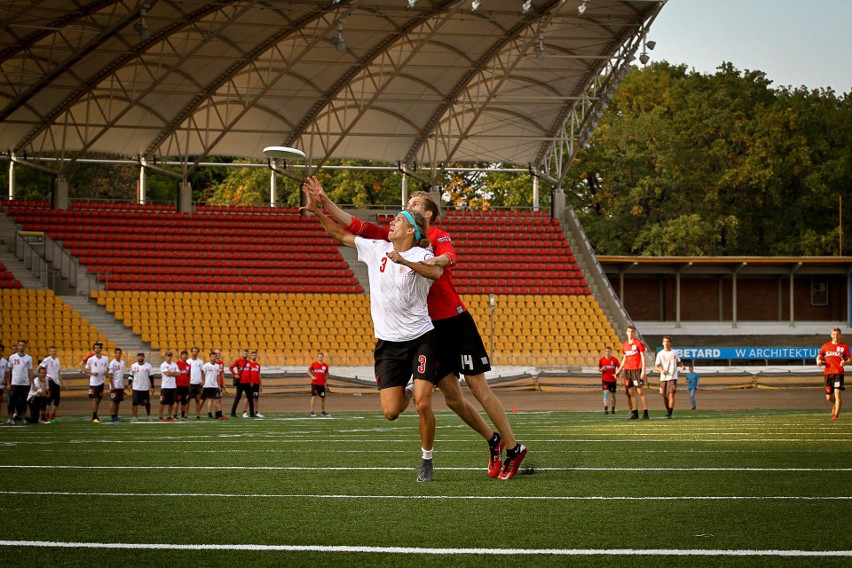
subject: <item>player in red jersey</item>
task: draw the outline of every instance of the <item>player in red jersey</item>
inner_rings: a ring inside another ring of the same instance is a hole
[[[646,350],[644,343],[635,337],[636,331],[634,326],[629,325],[626,330],[628,340],[622,344],[623,359],[616,372],[616,377],[624,371],[624,383],[631,412],[631,419],[637,419],[640,407],[639,400],[641,400],[641,405],[644,409],[642,419],[649,419],[648,409],[644,391],[646,375],[646,363],[644,354]]]
[[[264,418],[259,409],[259,396],[262,390],[261,377],[261,364],[257,361],[258,355],[258,351],[251,351],[249,360],[247,366],[249,373],[251,389],[251,399],[253,400],[254,414],[255,418]],[[244,406],[243,418],[249,417],[249,397],[247,394]]]
[[[492,430],[466,400],[450,400],[444,392],[446,403],[470,426],[485,438],[489,445],[489,475],[504,480],[514,478],[527,452],[527,448],[516,440],[501,402],[491,391],[484,374],[491,369],[488,354],[474,321],[453,285],[451,270],[457,260],[451,236],[445,231],[432,225],[439,220],[439,207],[426,192],[414,192],[408,201],[407,208],[424,216],[427,226],[427,235],[435,256],[425,262],[443,268],[442,276],[432,284],[427,298],[429,313],[435,327],[440,345],[442,363],[448,367],[448,376],[463,374],[470,389],[498,430]],[[341,210],[327,197],[317,178],[308,178],[306,185],[316,201],[349,232],[369,239],[388,240],[388,228],[364,222]],[[502,451],[506,447],[506,460],[503,464]]]
[[[825,343],[819,351],[816,360],[817,366],[824,366],[824,374],[826,398],[832,405],[832,420],[838,420],[841,407],[841,392],[845,390],[844,381],[845,372],[844,365],[850,361],[850,347],[846,344],[840,342],[841,330],[836,327],[831,330],[831,341]]]
[[[177,412],[178,406],[180,407],[181,419],[186,420],[190,401],[189,393],[190,387],[190,378],[191,366],[188,361],[188,350],[182,350],[179,359],[176,363],[180,373],[176,378],[176,403],[173,418],[177,419]]]
[[[605,414],[609,414],[608,398],[611,398],[611,410],[613,415],[615,415],[617,378],[615,372],[619,365],[619,360],[612,356],[612,350],[609,346],[604,349],[604,356],[599,359],[598,366],[599,370],[602,374],[603,405]]]
[[[320,398],[321,402],[321,415],[325,417],[330,415],[325,411],[326,386],[329,369],[328,364],[324,362],[324,353],[320,352],[317,355],[317,360],[310,365],[307,371],[308,375],[311,379],[311,389],[310,416],[316,416],[314,408],[316,398]]]
[[[249,407],[249,416],[254,418],[255,414],[251,383],[251,374],[249,368],[249,349],[242,349],[242,356],[231,364],[229,369],[235,380],[236,393],[231,410],[231,417],[236,417],[236,413],[241,396],[245,394]]]

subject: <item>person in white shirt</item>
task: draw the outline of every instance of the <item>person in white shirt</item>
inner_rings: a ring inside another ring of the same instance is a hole
[[[61,378],[61,365],[60,361],[57,357],[57,349],[55,345],[48,348],[49,355],[40,362],[39,367],[44,367],[46,371],[48,383],[48,406],[46,410],[46,415],[49,421],[56,422],[56,411],[61,401],[60,389],[64,387]]]
[[[189,350],[191,355],[187,362],[190,366],[190,383],[188,400],[195,400],[196,419],[200,419],[203,406],[203,401],[201,397],[204,380],[204,376],[202,368],[205,363],[199,356],[200,351],[200,347],[193,347]]]
[[[98,412],[99,405],[102,399],[108,366],[109,362],[108,357],[102,354],[103,343],[96,341],[93,345],[93,353],[83,360],[81,367],[84,373],[89,376],[89,397],[92,401],[92,423],[100,423]]]
[[[11,371],[9,390],[10,408],[13,414],[10,419],[13,424],[22,424],[27,412],[27,399],[34,381],[32,357],[26,353],[27,340],[18,340],[17,345],[17,351],[10,356],[8,361]]]
[[[137,361],[131,365],[129,380],[132,392],[132,415],[131,422],[136,422],[138,418],[138,410],[139,406],[145,406],[148,421],[152,421],[150,400],[154,393],[154,374],[152,366],[145,359],[145,354],[141,352],[137,354]]]
[[[5,350],[5,346],[0,342],[0,406],[3,406],[6,398],[6,393],[8,389],[9,376],[9,366],[8,361],[2,354]],[[12,419],[12,414],[11,407],[8,407],[8,418],[10,422]]]
[[[114,351],[114,358],[109,364],[108,368],[110,384],[110,406],[111,422],[120,422],[119,411],[120,403],[124,400],[125,390],[124,380],[125,364],[122,358],[123,350],[117,347]]]
[[[164,410],[168,409],[166,421],[171,422],[177,421],[173,417],[175,409],[175,403],[177,388],[176,377],[181,373],[176,363],[172,360],[173,354],[171,350],[165,352],[165,359],[160,368],[162,377],[161,378],[160,396],[159,419],[160,423],[164,421],[163,414]]]
[[[227,389],[224,380],[223,366],[218,362],[219,354],[216,350],[209,353],[210,361],[204,364],[202,368],[204,375],[204,381],[202,391],[202,402],[206,400],[208,405],[208,417],[222,420],[228,420],[228,417],[223,416],[222,411],[221,397],[223,393],[227,394]],[[215,406],[215,417],[213,414]]]
[[[31,424],[38,424],[41,418],[42,423],[50,423],[45,414],[48,402],[48,385],[47,372],[45,367],[39,366],[28,395],[27,401],[29,410],[29,414],[25,420]]]
[[[358,249],[358,259],[367,265],[371,294],[371,315],[377,340],[374,353],[375,369],[383,413],[388,420],[395,420],[407,407],[410,399],[404,394],[409,378],[413,376],[414,398],[419,417],[422,457],[417,479],[418,483],[432,481],[432,457],[436,426],[432,403],[432,391],[442,380],[458,382],[454,376],[439,376],[438,347],[433,324],[428,312],[427,297],[432,282],[441,276],[442,268],[422,262],[432,256],[423,215],[415,211],[401,211],[390,223],[388,241],[370,240],[350,234],[326,216],[313,200],[310,180],[303,187],[308,203],[303,209],[314,213],[327,233],[343,245]]]
[[[665,335],[662,340],[663,349],[657,353],[654,367],[655,371],[660,372],[660,393],[667,411],[667,418],[672,418],[673,409],[675,404],[675,395],[677,387],[678,370],[682,370],[684,366],[678,353],[671,349],[671,338]]]

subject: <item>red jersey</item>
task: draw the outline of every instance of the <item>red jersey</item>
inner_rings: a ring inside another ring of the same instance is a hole
[[[311,384],[323,386],[326,384],[329,367],[326,363],[313,362],[308,369],[308,373],[312,376]]]
[[[233,376],[238,378],[240,384],[250,384],[250,374],[248,366],[250,361],[240,358],[239,358],[230,365],[229,369]]]
[[[457,258],[450,235],[444,230],[431,225],[427,232],[427,236],[433,248],[434,256],[446,255],[451,263],[444,268],[440,278],[432,283],[427,297],[427,301],[430,318],[434,321],[457,316],[467,310],[454,286],[450,268],[456,264]],[[389,229],[385,227],[380,227],[372,223],[362,221],[354,217],[352,223],[345,229],[349,232],[362,237],[377,240],[388,240]]]
[[[248,361],[246,365],[249,375],[249,382],[252,384],[260,384],[261,371],[261,367],[259,363],[254,361]]]
[[[608,358],[604,357],[599,360],[598,366],[602,374],[602,381],[607,382],[616,382],[615,370],[618,368],[619,362],[617,358],[613,357]]]
[[[820,349],[819,354],[822,358],[824,362],[824,375],[844,375],[844,368],[841,364],[841,361],[846,361],[850,359],[850,348],[847,344],[839,343],[835,344],[831,342],[826,342]]]
[[[188,363],[181,360],[177,360],[176,364],[180,373],[176,378],[176,387],[188,387],[190,384],[190,371],[191,367]]]
[[[638,339],[633,340],[624,342],[622,346],[622,351],[625,355],[624,360],[625,360],[623,370],[642,370],[643,353],[646,351],[644,344]]]

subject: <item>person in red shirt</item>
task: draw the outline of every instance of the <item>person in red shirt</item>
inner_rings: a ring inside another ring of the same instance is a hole
[[[257,360],[258,355],[257,351],[252,351],[250,355],[250,359],[247,363],[247,367],[249,372],[251,389],[251,398],[247,394],[243,415],[244,418],[249,417],[249,401],[253,399],[254,411],[254,416],[258,418],[263,418],[259,408],[259,395],[262,390],[261,381],[261,366]]]
[[[316,416],[315,409],[315,402],[316,398],[320,398],[321,402],[321,415],[325,417],[330,416],[325,409],[326,387],[329,370],[328,364],[324,362],[324,353],[320,352],[317,355],[317,360],[310,365],[308,369],[308,375],[311,379],[311,391],[310,416]]]
[[[627,341],[622,344],[623,359],[616,372],[616,378],[624,371],[624,384],[631,413],[630,419],[637,419],[639,409],[644,408],[642,419],[649,419],[647,403],[644,392],[646,373],[646,363],[644,354],[646,350],[644,343],[635,337],[636,331],[634,326],[630,325],[626,329]],[[641,399],[641,406],[638,404]]]
[[[423,214],[427,224],[427,236],[433,248],[434,257],[425,261],[443,268],[443,274],[431,286],[427,300],[429,312],[440,344],[440,360],[448,369],[447,377],[463,375],[474,396],[480,403],[497,430],[491,429],[481,416],[464,398],[460,391],[456,392],[442,390],[447,406],[489,443],[488,471],[490,476],[506,481],[514,477],[527,453],[527,447],[517,442],[502,404],[490,388],[484,374],[491,369],[489,357],[474,321],[453,285],[451,269],[457,261],[451,236],[445,231],[433,225],[440,218],[438,206],[427,192],[412,193],[406,209]],[[365,222],[343,211],[327,197],[317,178],[308,178],[305,185],[319,204],[325,207],[329,214],[349,232],[362,237],[379,240],[388,240],[388,228]],[[506,447],[506,459],[503,463],[502,450]],[[448,380],[444,386],[450,388]]]
[[[838,420],[841,407],[841,392],[845,390],[844,381],[845,372],[844,365],[850,361],[850,347],[846,344],[840,342],[841,330],[836,327],[831,330],[831,341],[824,344],[819,351],[816,360],[817,366],[824,366],[824,375],[826,398],[832,405],[832,420]]]
[[[250,417],[254,418],[255,415],[251,383],[251,373],[249,369],[249,350],[244,349],[240,358],[236,360],[230,365],[229,369],[235,380],[236,392],[231,411],[231,417],[236,417],[236,413],[241,396],[245,394],[249,405]]]
[[[617,380],[615,372],[619,365],[619,360],[612,356],[612,350],[609,346],[604,349],[604,356],[599,359],[598,366],[599,370],[602,374],[603,405],[605,414],[609,414],[608,398],[611,398],[611,409],[613,416],[616,411],[616,392]]]
[[[177,409],[179,403],[181,414],[181,418],[187,420],[187,413],[190,399],[189,395],[190,375],[191,366],[188,362],[188,350],[181,351],[179,359],[176,364],[180,373],[176,378],[176,396],[175,413],[173,418],[177,419]]]

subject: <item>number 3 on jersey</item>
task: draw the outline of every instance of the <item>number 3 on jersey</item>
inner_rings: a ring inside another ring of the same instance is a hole
[[[380,273],[384,273],[388,258],[387,256],[386,256],[381,259],[381,261],[379,269]]]

